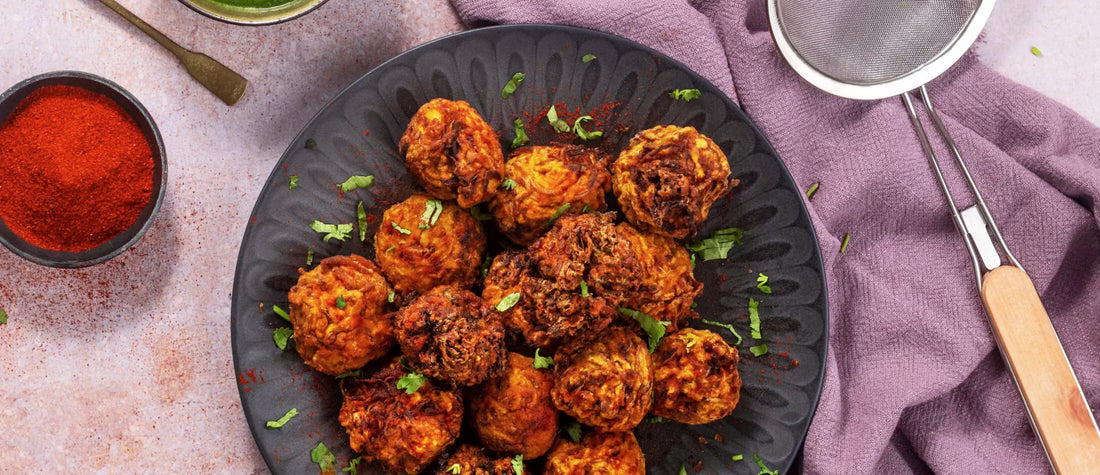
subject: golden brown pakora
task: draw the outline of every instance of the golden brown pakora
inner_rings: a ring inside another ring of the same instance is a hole
[[[694,278],[691,258],[687,249],[670,238],[638,230],[627,223],[619,223],[616,227],[619,235],[629,241],[634,255],[637,259],[640,266],[637,270],[638,289],[627,300],[624,306],[640,311],[656,319],[670,322],[669,331],[674,331],[682,326],[682,322],[699,316],[691,307],[695,299],[702,294],[703,284]]]
[[[730,347],[721,336],[711,331],[686,328],[665,336],[652,355],[654,378],[654,403],[652,412],[659,416],[686,424],[705,424],[728,416],[737,405],[742,382],[737,369],[739,355],[736,349]]]
[[[390,287],[376,266],[365,258],[357,255],[325,257],[313,270],[299,269],[300,275],[296,285],[291,288],[288,295],[290,309],[289,313],[296,349],[307,365],[325,374],[336,375],[359,368],[371,361],[385,355],[394,344],[392,323],[384,311]]]
[[[458,447],[455,451],[442,465],[435,475],[515,475],[512,465],[512,459],[508,457],[489,459],[482,447],[464,444]]]
[[[489,380],[475,389],[470,409],[474,428],[484,445],[495,452],[522,454],[525,460],[535,459],[546,453],[553,443],[558,429],[558,417],[550,396],[553,379],[549,371],[533,367],[533,359],[511,352],[503,376]]]
[[[522,147],[510,155],[505,165],[505,176],[514,182],[514,188],[506,187],[496,194],[490,203],[490,208],[498,225],[508,238],[519,245],[528,245],[549,229],[555,218],[564,214],[580,214],[587,211],[603,211],[607,208],[605,198],[611,187],[611,178],[607,167],[611,159],[599,150],[573,145]]]
[[[737,180],[731,180],[728,159],[722,151],[711,139],[700,133],[693,127],[666,125],[647,129],[634,136],[612,166],[613,189],[626,218],[639,229],[678,239],[684,239],[694,235],[707,218],[711,205],[737,184]]]
[[[631,431],[601,433],[587,432],[578,444],[560,437],[547,456],[544,475],[638,475],[646,473],[644,455],[636,438]]]
[[[413,474],[418,473],[438,458],[458,437],[462,426],[463,408],[460,390],[442,390],[427,379],[411,394],[397,387],[398,381],[408,373],[396,358],[381,370],[366,378],[349,378],[342,381],[343,402],[339,415],[339,422],[347,431],[352,449],[362,454],[367,462],[377,461],[390,472]]]
[[[450,286],[440,286],[420,296],[407,306],[400,309],[394,318],[394,335],[410,365],[419,372],[457,386],[474,385],[501,374],[506,364],[505,331],[500,313],[484,303],[480,297],[466,289]]]
[[[450,201],[436,200],[422,194],[416,194],[392,206],[383,213],[381,225],[374,237],[376,259],[383,272],[396,291],[403,294],[411,292],[422,293],[442,284],[468,287],[474,283],[478,276],[486,245],[486,237],[481,225],[473,216]]]
[[[554,355],[554,386],[551,391],[553,402],[558,409],[600,432],[628,431],[639,424],[653,403],[653,377],[647,344],[628,328],[614,326],[598,333],[592,333],[564,342]]]
[[[504,168],[504,158],[498,137],[477,111],[466,102],[437,98],[421,106],[412,118],[398,145],[409,171],[431,196],[442,199],[456,199],[461,208],[469,208],[491,198],[500,185]]]

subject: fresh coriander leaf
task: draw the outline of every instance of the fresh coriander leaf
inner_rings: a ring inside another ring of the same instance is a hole
[[[387,297],[387,301],[390,303],[394,303],[396,295],[395,291],[391,289],[388,293]]]
[[[396,248],[394,247],[396,246],[392,245],[386,249],[385,252],[391,252]]]
[[[509,294],[502,298],[495,308],[499,312],[504,312],[511,308],[518,303],[521,297],[520,293],[516,292],[516,293]]]
[[[266,422],[266,428],[270,430],[273,429],[279,429],[281,428],[294,417],[300,413],[296,408],[292,408],[283,415],[283,416],[276,420]]]
[[[7,324],[8,318],[8,316],[6,312],[1,308],[0,309],[0,324]]]
[[[741,454],[736,454],[732,456],[732,461],[739,461],[743,460],[743,455]]]
[[[843,238],[841,246],[839,251],[842,255],[843,254],[848,246],[850,238],[850,234],[846,233]]]
[[[298,186],[299,176],[297,175],[290,175],[288,176],[289,180],[289,189],[292,190],[296,189]]]
[[[686,102],[697,98],[701,97],[701,92],[697,89],[687,89],[683,90],[677,89],[669,93],[669,96],[675,100],[682,100]]]
[[[281,308],[277,305],[272,305],[274,313],[289,322],[290,320],[289,314],[283,309]]]
[[[349,377],[357,377],[361,375],[361,370],[351,370],[336,376],[334,377],[337,379],[341,379]]]
[[[714,232],[711,237],[691,243],[686,246],[689,250],[700,255],[704,261],[726,259],[729,251],[734,245],[742,245],[743,231],[738,228],[726,228]]]
[[[690,261],[692,270],[694,270],[696,263],[695,253],[691,252],[693,253],[690,253]]]
[[[359,188],[371,187],[375,178],[371,175],[367,176],[353,175],[344,182],[338,185],[343,192],[349,192]]]
[[[400,226],[395,222],[391,221],[391,223],[392,227],[401,233],[407,235],[411,234],[411,230],[404,228]]]
[[[359,201],[357,205],[357,221],[359,228],[359,235],[361,242],[365,242],[367,222],[367,216],[365,212],[363,201]]]
[[[820,186],[820,182],[814,182],[807,190],[805,194],[807,201],[811,200],[813,196],[818,190]]]
[[[516,183],[513,179],[509,178],[506,177],[502,182],[500,187],[506,190],[511,190],[515,188],[517,184]]]
[[[757,289],[766,294],[771,294],[772,292],[771,288],[767,284],[769,278],[765,274],[759,273],[757,279]]]
[[[1038,47],[1032,46],[1030,50],[1033,55],[1038,57],[1042,55],[1041,51]]]
[[[312,265],[313,259],[315,254],[314,249],[310,247],[307,252],[306,264],[307,266]]]
[[[545,225],[545,228],[548,229],[552,227],[556,220],[560,217],[571,207],[571,203],[567,202],[557,209],[550,219],[549,219]]]
[[[679,475],[687,475],[687,473],[684,465],[682,464],[679,471]]]
[[[559,118],[555,106],[551,106],[546,115],[547,119],[554,130],[560,133],[568,132],[570,128],[568,124],[564,121]]]
[[[590,116],[583,116],[576,119],[574,123],[573,130],[576,135],[583,140],[592,140],[596,138],[602,137],[602,131],[587,131],[582,127],[582,122],[592,120],[594,119]]]
[[[759,345],[753,346],[749,348],[750,352],[756,357],[762,356],[768,352],[767,346],[764,342]]]
[[[524,125],[522,119],[518,118],[514,120],[514,129],[515,137],[512,142],[512,147],[517,148],[529,142],[529,138],[525,131]]]
[[[591,207],[587,204],[585,204],[582,209],[582,214],[584,213],[588,213],[591,211]]]
[[[342,472],[348,472],[352,475],[357,475],[358,465],[361,463],[362,459],[361,457],[357,457],[350,461],[348,467],[341,469]]]
[[[511,459],[511,464],[513,471],[516,475],[523,475],[524,471],[523,456],[524,455],[520,454]]]
[[[566,426],[565,430],[567,434],[574,443],[579,443],[581,439],[582,435],[582,428],[581,424],[577,420],[573,420],[570,425]]]
[[[548,368],[554,364],[552,357],[543,357],[539,355],[540,348],[536,348],[536,351],[532,365],[535,369],[543,369]]]
[[[446,472],[457,475],[461,473],[461,468],[460,464],[456,463],[446,469]]]
[[[694,310],[695,309],[698,307],[698,303],[693,301],[690,307],[690,308]]]
[[[525,78],[524,74],[520,72],[516,72],[512,77],[505,85],[502,90],[501,97],[506,100],[509,96],[515,92],[519,85],[521,85]]]
[[[761,470],[757,475],[777,475],[779,474],[778,470],[769,470],[762,460],[754,452],[753,459],[758,465]]]
[[[648,315],[639,311],[622,307],[617,307],[617,310],[624,315],[633,318],[637,321],[648,336],[648,340],[649,352],[653,352],[665,334],[666,328],[672,322],[664,321],[659,321]]]
[[[584,299],[590,296],[589,291],[587,284],[583,279],[580,283],[581,295]]]
[[[312,150],[318,150],[318,145],[315,139],[311,138],[310,138],[305,141],[305,143],[304,148]]]
[[[436,224],[437,221],[443,209],[443,205],[441,201],[436,199],[431,199],[426,201],[425,206],[426,207],[424,212],[421,216],[419,225],[421,229],[427,229]]]
[[[596,56],[592,54],[585,54],[582,58],[582,63],[588,63],[596,59]]]
[[[748,312],[750,320],[750,329],[752,338],[757,339],[761,339],[760,326],[761,321],[758,310],[759,302],[750,297],[748,305]]]
[[[336,458],[323,443],[319,443],[310,453],[312,461],[320,467],[322,473],[333,473],[335,470],[335,466]]]
[[[293,329],[289,327],[280,327],[274,331],[273,336],[274,341],[277,347],[281,350],[285,350],[289,339],[293,336]]]
[[[739,345],[742,341],[742,337],[735,329],[731,324],[724,323],[705,319],[700,319],[703,323],[716,326],[727,329],[729,331],[738,339],[735,345]]]
[[[326,242],[333,238],[342,241],[348,240],[353,229],[353,224],[351,223],[328,224],[318,221],[313,221],[310,225],[311,229],[319,233],[325,233],[323,240]]]
[[[407,394],[413,394],[421,387],[426,380],[426,377],[416,372],[411,372],[401,377],[397,382],[395,386],[399,389],[404,389]]]
[[[342,296],[338,296],[336,300],[336,307],[340,309],[344,309],[346,306],[346,302]]]
[[[649,423],[663,423],[670,422],[670,420],[666,418],[659,416],[651,416],[644,419],[644,422]]]
[[[488,221],[492,219],[492,216],[485,214],[481,211],[479,206],[475,205],[469,209],[472,216],[478,221]]]

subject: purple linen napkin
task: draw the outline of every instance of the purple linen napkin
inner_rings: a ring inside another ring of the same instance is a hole
[[[736,100],[769,138],[803,190],[816,181],[822,186],[808,206],[824,252],[830,303],[830,342],[824,391],[806,442],[804,468],[807,473],[1039,473],[1049,470],[1012,380],[999,355],[978,296],[969,259],[899,98],[864,102],[841,99],[819,91],[797,76],[779,55],[769,33],[764,0],[675,1],[652,0],[452,0],[464,21],[472,26],[494,23],[557,23],[607,31],[649,45],[687,64]],[[1072,111],[989,70],[971,53],[928,87],[1012,249],[1034,281],[1092,407],[1100,406],[1100,252],[1096,207],[1100,196],[1100,131]],[[965,190],[954,165],[946,166],[955,194]],[[845,232],[853,236],[845,254],[838,253]]]

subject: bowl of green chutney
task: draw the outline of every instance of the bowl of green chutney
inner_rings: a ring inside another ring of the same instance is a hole
[[[303,15],[317,8],[328,0],[179,0],[202,15],[225,22],[244,25],[263,25],[277,23],[290,20]]]

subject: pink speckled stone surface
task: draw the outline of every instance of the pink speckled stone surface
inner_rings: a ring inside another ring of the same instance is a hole
[[[141,100],[156,121],[164,137],[169,163],[169,177],[164,206],[146,237],[131,250],[110,262],[78,271],[38,267],[0,248],[0,305],[11,317],[0,330],[0,473],[250,473],[267,471],[245,423],[238,396],[230,346],[229,314],[230,292],[239,243],[256,196],[290,139],[326,101],[373,66],[413,46],[462,28],[445,0],[332,0],[315,12],[289,23],[262,27],[235,26],[208,19],[171,0],[121,0],[128,7],[186,47],[206,52],[251,79],[250,89],[236,107],[226,107],[186,75],[174,58],[94,0],[0,0],[0,90],[35,74],[62,69],[82,70],[114,80]],[[1100,66],[1094,28],[1100,21],[1100,11],[1066,0],[1043,2],[1001,0],[979,48],[983,60],[1001,72],[1069,105],[1096,123],[1100,123],[1100,98],[1092,93]],[[1030,55],[1031,45],[1044,50],[1042,58]]]

